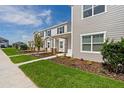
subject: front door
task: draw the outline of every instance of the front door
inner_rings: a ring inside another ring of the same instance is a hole
[[[59,41],[59,52],[65,52],[65,42],[63,41]]]

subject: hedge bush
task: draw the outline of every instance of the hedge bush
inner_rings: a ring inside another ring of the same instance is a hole
[[[110,41],[108,38],[106,41],[103,45],[103,46],[101,50],[101,54],[103,55],[103,59],[105,63],[106,64],[104,64],[109,71],[112,71],[117,73],[120,72],[118,73],[122,72],[120,73],[124,72],[124,39],[123,37],[120,41],[116,41],[112,40]]]
[[[20,50],[27,50],[28,48],[29,47],[25,44],[21,44],[23,45],[20,45]]]

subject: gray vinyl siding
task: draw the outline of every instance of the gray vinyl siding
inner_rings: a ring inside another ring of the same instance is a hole
[[[82,14],[81,9],[82,9],[81,6],[72,6],[73,8],[73,15],[72,13],[73,19],[73,41],[72,39],[73,43],[73,57],[87,59],[85,60],[90,60],[100,62],[104,61],[102,59],[102,58],[101,54],[95,53],[88,53],[80,52],[80,35],[83,34],[98,32],[101,32],[106,31],[106,38],[108,38],[116,40],[120,40],[121,37],[124,37],[124,6],[122,5],[109,5],[111,6],[107,6],[107,12],[93,16],[85,18],[82,19],[81,12]]]

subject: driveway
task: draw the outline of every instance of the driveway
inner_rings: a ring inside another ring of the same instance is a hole
[[[4,54],[4,53],[0,48],[0,88],[4,88],[2,87],[7,88],[36,88],[36,85],[26,76],[25,75],[18,67],[18,66],[12,63],[8,56]]]

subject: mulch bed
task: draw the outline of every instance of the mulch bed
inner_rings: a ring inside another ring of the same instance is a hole
[[[41,58],[52,56],[55,54],[51,53],[39,53],[37,54],[31,54],[34,56]]]
[[[124,74],[116,74],[108,71],[104,69],[103,68],[102,63],[98,63],[98,62],[83,60],[85,61],[76,58],[64,57],[56,57],[58,58],[49,59],[52,60],[54,62],[61,64],[63,64],[67,66],[72,67],[78,68],[84,71],[88,71],[89,72],[94,73],[105,76],[110,77],[117,80],[120,80],[124,81]]]
[[[37,51],[25,50],[20,51],[23,53],[37,53]],[[43,51],[38,51],[41,52],[45,52]]]

